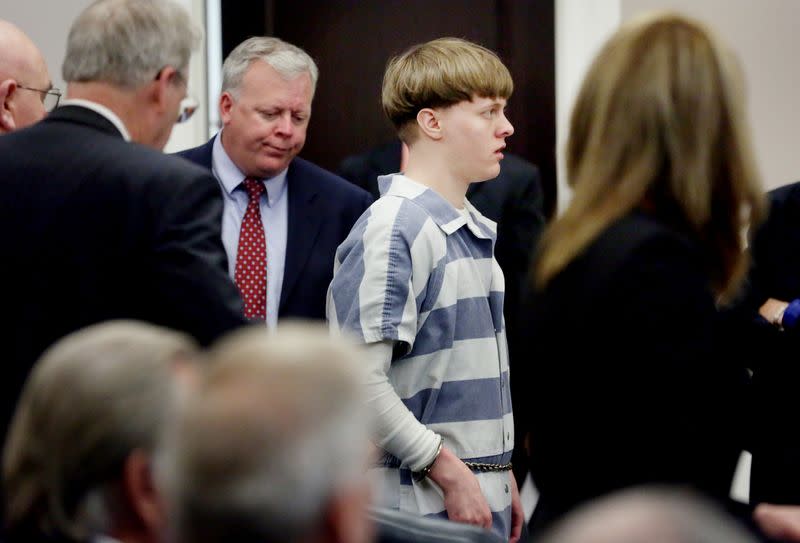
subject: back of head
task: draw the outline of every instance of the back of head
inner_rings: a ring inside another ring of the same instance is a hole
[[[542,543],[756,543],[756,539],[733,518],[702,498],[694,494],[673,489],[644,487],[620,492],[589,503],[563,518],[538,540]]]
[[[267,543],[297,541],[319,531],[329,502],[348,487],[363,483],[369,430],[356,371],[358,354],[354,347],[330,337],[325,327],[286,323],[270,336],[260,328],[241,331],[223,340],[211,352],[208,371],[195,393],[188,400],[160,460],[158,472],[175,526],[177,541],[198,543],[230,541]]]
[[[717,293],[730,293],[746,269],[742,233],[749,219],[757,223],[764,209],[760,182],[752,152],[744,105],[742,73],[733,54],[703,24],[678,14],[662,13],[644,16],[624,24],[606,43],[587,72],[573,110],[566,156],[568,176],[575,193],[568,209],[544,236],[538,274],[539,282],[546,282],[589,244],[606,226],[636,207],[646,209],[700,241],[708,257],[710,278]]]
[[[414,124],[417,114],[421,109],[447,107],[463,101],[469,101],[476,97],[508,99],[513,91],[513,82],[509,71],[495,53],[481,46],[462,39],[447,37],[416,45],[389,61],[384,76],[382,90],[382,103],[384,111],[397,130],[400,138],[407,143],[412,143],[416,135]]]
[[[201,31],[194,25],[185,9],[173,0],[97,0],[81,13],[70,29],[62,72],[64,80],[68,82],[103,82],[127,89],[134,89],[153,79],[162,67],[171,66],[186,76],[191,53],[200,44]]]
[[[318,77],[318,69],[312,58],[299,47],[274,37],[251,37],[238,45],[228,56],[223,63],[223,70],[222,92],[229,92],[236,96],[245,73],[252,62],[258,60],[265,62],[278,72],[283,79],[290,80],[306,72],[310,75],[312,90],[316,88]]]
[[[65,337],[45,352],[32,371],[22,393],[4,450],[3,475],[9,532],[24,539],[35,535],[86,540],[93,534],[107,532],[116,513],[115,486],[127,456],[137,449],[151,451],[179,390],[174,365],[192,357],[197,350],[193,340],[181,334],[147,324],[130,321],[117,321],[92,326]]]

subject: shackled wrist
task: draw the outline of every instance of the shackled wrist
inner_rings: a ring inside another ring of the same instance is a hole
[[[425,479],[429,476],[432,469],[436,461],[439,457],[442,451],[443,445],[443,438],[439,436],[439,443],[435,454],[433,458],[429,464],[420,470],[412,473],[413,480],[419,482]]]

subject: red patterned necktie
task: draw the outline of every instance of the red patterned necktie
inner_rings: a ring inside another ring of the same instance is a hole
[[[235,282],[241,293],[244,303],[245,318],[256,320],[266,320],[267,266],[266,243],[265,234],[260,211],[260,195],[266,191],[262,181],[249,177],[244,180],[243,185],[248,195],[248,205],[242,223],[239,238],[234,278]]]

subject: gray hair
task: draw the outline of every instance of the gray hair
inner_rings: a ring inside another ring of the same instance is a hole
[[[274,37],[251,37],[240,44],[228,55],[223,64],[223,79],[221,92],[229,92],[236,98],[245,73],[253,61],[259,60],[268,64],[280,74],[282,78],[289,80],[305,73],[309,74],[312,86],[312,98],[316,87],[318,76],[318,69],[313,59],[301,48]]]
[[[173,0],[97,0],[81,13],[72,26],[68,36],[66,56],[62,68],[63,79],[68,82],[86,82],[97,81],[111,83],[123,88],[134,89],[154,78],[160,69],[170,65],[186,77],[191,53],[201,44],[202,32],[191,20],[185,9]]]
[[[106,531],[116,511],[114,485],[129,454],[136,449],[152,451],[180,390],[174,364],[192,359],[198,351],[194,341],[181,333],[134,321],[116,321],[91,326],[63,338],[46,351],[34,367],[24,388],[11,425],[4,451],[3,478],[9,530],[15,534],[40,534],[86,541],[94,534]]]
[[[166,433],[167,439],[157,463],[157,479],[167,502],[177,541],[197,543],[231,541],[287,542],[297,540],[318,527],[327,504],[337,493],[364,480],[367,459],[369,426],[358,374],[360,352],[342,340],[331,337],[323,325],[284,324],[271,336],[259,328],[235,332],[211,351],[207,374],[185,402],[174,431]]]

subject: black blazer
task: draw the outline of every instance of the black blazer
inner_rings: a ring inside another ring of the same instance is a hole
[[[518,325],[519,306],[534,247],[544,227],[543,194],[539,171],[536,166],[517,156],[506,154],[498,177],[489,181],[471,184],[466,197],[481,213],[498,224],[497,240],[495,248],[495,256],[504,273],[506,283],[504,309],[509,347],[513,347],[518,341],[518,336],[525,333]],[[346,158],[340,166],[340,174],[352,182],[379,197],[377,176],[398,172],[400,168],[401,146],[399,139],[377,147],[365,153]],[[517,399],[525,395],[523,380],[517,378],[515,360],[511,357],[510,364],[512,375],[511,382],[517,440],[513,461],[515,475],[521,486],[527,471],[527,462],[522,452],[520,432],[524,426],[524,414],[517,409]]]
[[[530,436],[531,472],[541,497],[531,522],[531,532],[537,532],[581,502],[624,487],[649,483],[683,484],[725,502],[742,445],[739,434],[743,419],[746,370],[717,353],[720,325],[701,249],[688,237],[645,214],[636,211],[613,224],[544,288],[535,292],[526,307],[526,341],[515,362],[523,369]]]
[[[7,321],[0,329],[0,344],[3,350],[2,379],[3,384],[2,417],[8,417],[27,372],[40,353],[56,339],[81,327],[110,319],[140,319],[186,332],[205,344],[242,323],[240,298],[227,273],[226,257],[220,239],[220,206],[216,181],[206,171],[138,144],[125,142],[111,121],[84,107],[64,106],[35,126],[0,137],[0,234],[6,258],[0,276],[6,289],[2,305]]]
[[[324,320],[327,289],[332,279],[336,249],[347,236],[355,222],[374,200],[370,195],[337,176],[301,158],[295,158],[290,164],[287,174],[288,206],[288,233],[284,274],[279,306],[279,318],[291,317]],[[212,166],[212,154],[214,137],[203,145],[177,154],[211,171]],[[217,198],[222,201],[221,187],[217,186]]]
[[[746,352],[753,371],[753,415],[750,449],[753,455],[751,468],[750,491],[751,503],[766,502],[793,504],[800,503],[800,433],[788,429],[796,426],[797,388],[800,383],[800,368],[797,363],[800,346],[800,331],[781,332],[758,315],[758,309],[769,297],[789,301],[800,297],[800,182],[775,189],[769,193],[770,210],[767,220],[756,231],[751,243],[752,265],[745,294],[732,310],[739,318],[739,324],[748,328],[738,332],[736,336],[746,338],[746,344],[741,351]]]

